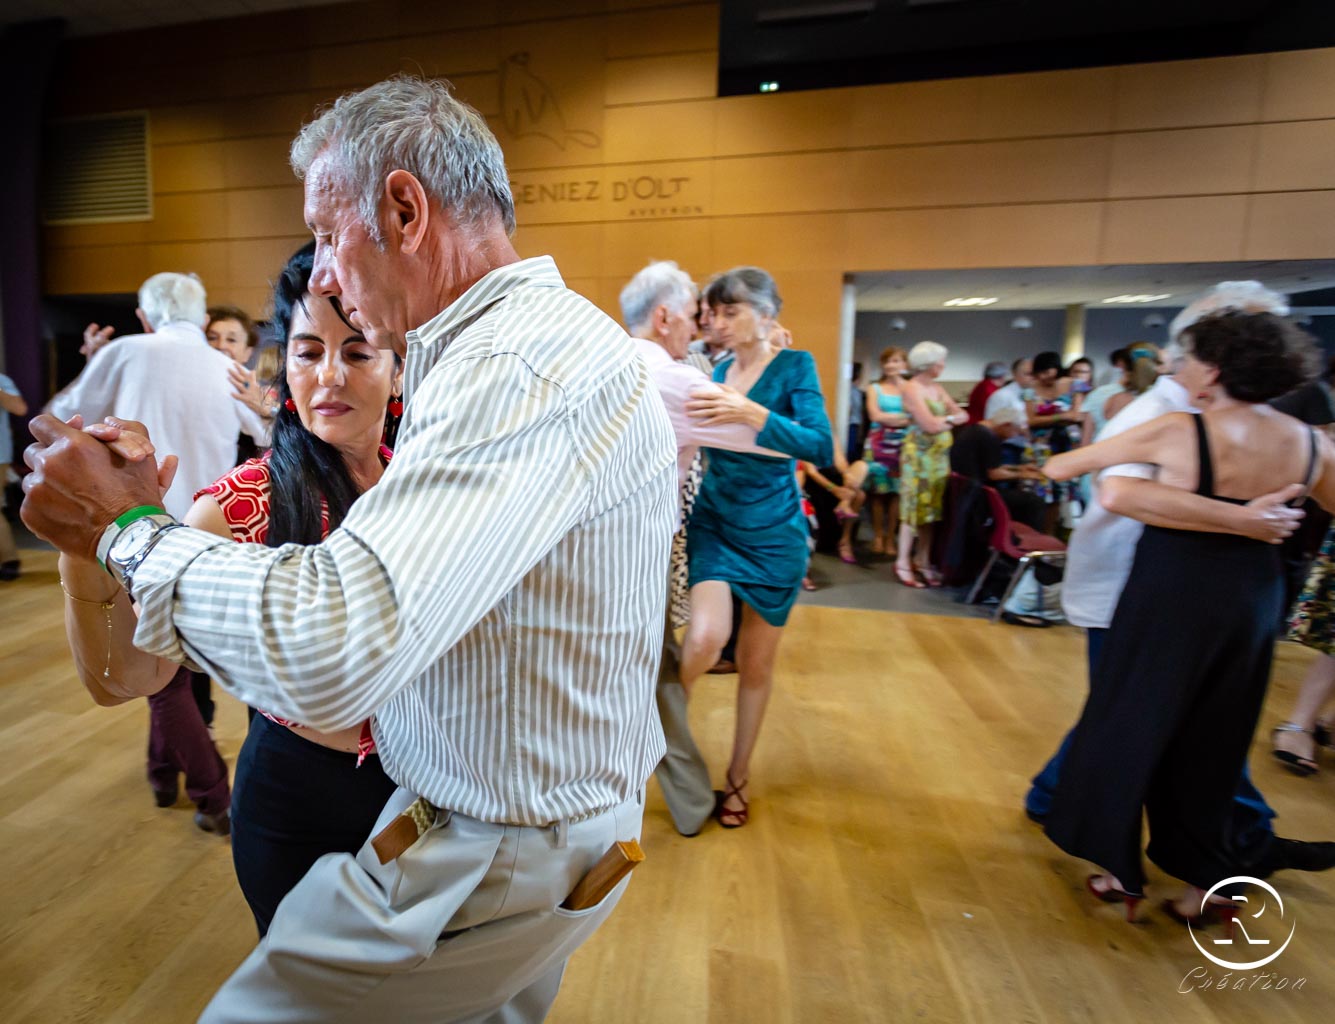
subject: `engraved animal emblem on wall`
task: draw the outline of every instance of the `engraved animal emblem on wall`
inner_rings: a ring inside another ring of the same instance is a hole
[[[540,136],[549,140],[564,150],[569,143],[596,149],[601,143],[600,137],[593,132],[568,128],[555,95],[550,87],[528,69],[530,53],[522,51],[512,54],[502,62],[500,76],[500,95],[504,127],[512,137]]]

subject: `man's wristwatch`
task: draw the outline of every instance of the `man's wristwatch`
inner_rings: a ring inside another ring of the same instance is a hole
[[[140,506],[121,515],[104,531],[97,548],[97,557],[107,571],[119,580],[126,593],[132,595],[132,581],[135,570],[165,533],[182,525],[159,506]]]

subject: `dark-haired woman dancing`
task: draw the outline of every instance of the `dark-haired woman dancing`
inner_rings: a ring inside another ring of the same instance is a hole
[[[1107,873],[1090,876],[1087,887],[1102,901],[1125,902],[1131,920],[1146,881],[1141,861],[1142,809],[1148,818],[1150,840],[1146,853],[1164,872],[1193,887],[1163,907],[1170,916],[1194,921],[1216,911],[1202,904],[1207,890],[1235,876],[1269,874],[1263,851],[1239,848],[1230,825],[1235,793],[1266,692],[1284,586],[1277,547],[1244,537],[1178,528],[1168,509],[1174,502],[1170,490],[1160,490],[1160,504],[1124,510],[1148,523],[1091,680],[1091,694],[1075,731],[1046,827],[1050,839],[1067,852],[1099,864]],[[1264,403],[1302,383],[1314,365],[1312,341],[1295,328],[1271,314],[1231,313],[1203,319],[1181,334],[1186,357],[1176,376],[1206,413],[1167,415],[1084,449],[1051,458],[1044,471],[1061,480],[1126,462],[1158,465],[1158,480],[1145,487],[1187,490],[1217,501],[1240,503],[1289,488],[1293,497],[1307,490],[1325,508],[1335,508],[1335,446]],[[1227,914],[1234,903],[1212,899]]]
[[[379,480],[391,455],[380,441],[398,411],[396,357],[376,348],[344,321],[330,301],[308,294],[313,246],[307,245],[288,261],[275,288],[275,322],[287,340],[276,383],[279,400],[271,450],[249,461],[198,493],[185,524],[241,542],[280,546],[287,543],[316,544],[341,521],[356,497]],[[263,936],[281,899],[322,854],[360,849],[395,785],[380,767],[368,723],[340,732],[323,733],[260,713],[254,716],[237,762],[232,797],[232,849],[238,880]],[[112,704],[156,692],[171,681],[178,666],[136,651],[131,642],[135,619],[125,594],[119,591],[108,600],[115,627],[104,676],[95,631],[72,623],[68,631],[82,680],[99,703]],[[62,573],[68,585],[92,593],[107,589],[108,575],[94,562],[81,563],[62,555]],[[93,606],[77,605],[90,619]]]

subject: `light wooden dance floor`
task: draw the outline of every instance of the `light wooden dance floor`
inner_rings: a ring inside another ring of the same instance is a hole
[[[1075,629],[1026,630],[957,618],[800,606],[781,649],[776,692],[756,763],[752,824],[732,833],[711,825],[693,840],[675,835],[652,782],[643,844],[648,856],[611,921],[573,960],[551,1019],[559,1024],[719,1022],[986,1021],[1009,1022],[1311,1022],[1328,1017],[1335,992],[1335,877],[1285,872],[1273,878],[1295,931],[1290,947],[1265,970],[1304,987],[1178,993],[1189,971],[1224,977],[1193,948],[1188,932],[1155,909],[1136,927],[1082,891],[1088,866],[1060,854],[1020,812],[1025,785],[1073,720],[1084,697],[1083,639]],[[53,555],[26,552],[24,578],[0,587],[0,1017],[11,1024],[70,1022],[190,1022],[254,942],[253,925],[234,881],[227,843],[194,829],[188,806],[157,810],[143,776],[146,711],[141,703],[106,710],[94,707],[75,681],[64,642]],[[1255,781],[1281,814],[1276,831],[1294,838],[1335,838],[1335,756],[1321,777],[1299,780],[1270,761],[1262,738],[1252,757]],[[731,736],[733,679],[707,676],[691,709],[698,737],[720,778]],[[1283,644],[1263,725],[1267,729],[1289,705],[1309,653]],[[243,707],[219,693],[218,743],[231,763],[246,725]]]

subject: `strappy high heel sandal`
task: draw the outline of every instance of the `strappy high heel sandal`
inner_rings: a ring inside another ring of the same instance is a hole
[[[1232,939],[1238,909],[1236,904],[1231,902],[1208,902],[1202,910],[1195,914],[1185,914],[1180,911],[1172,898],[1162,900],[1160,908],[1169,918],[1181,924],[1199,928],[1223,921],[1225,925],[1226,937]]]
[[[900,583],[908,587],[916,589],[923,589],[926,585],[919,580],[912,569],[907,570],[895,565],[894,572],[896,577]]]
[[[740,790],[747,785],[748,779],[736,785],[729,774],[725,776],[728,788],[724,791],[715,791],[716,799],[715,803],[714,816],[722,828],[729,829],[739,828],[747,824],[749,817],[749,803],[741,794]],[[724,807],[727,800],[735,796],[742,804],[741,809],[731,809]]]
[[[1144,897],[1130,894],[1120,888],[1115,886],[1109,881],[1106,888],[1098,888],[1095,884],[1096,880],[1109,878],[1110,876],[1098,874],[1092,874],[1086,878],[1086,889],[1098,900],[1105,903],[1123,903],[1125,907],[1126,920],[1130,923],[1137,923],[1137,909]]]
[[[1277,746],[1272,746],[1272,756],[1292,772],[1300,776],[1307,777],[1317,773],[1319,766],[1313,757],[1306,757],[1291,751],[1281,749]],[[1282,733],[1296,733],[1311,737],[1315,745],[1320,742],[1314,730],[1310,731],[1295,723],[1285,722],[1276,726],[1272,732],[1272,737]]]

